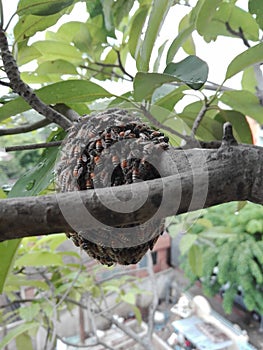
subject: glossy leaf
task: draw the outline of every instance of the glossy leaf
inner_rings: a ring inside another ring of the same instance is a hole
[[[256,20],[262,30],[263,28],[263,2],[260,0],[249,0],[248,5],[249,11],[250,13],[255,15],[256,16]]]
[[[227,91],[222,94],[220,101],[224,103],[229,106],[235,110],[240,112],[255,119],[256,120],[261,124],[263,123],[263,106],[260,105],[258,99],[255,95],[248,91]]]
[[[158,72],[160,65],[163,53],[165,49],[166,45],[168,41],[167,39],[158,49],[158,53],[155,62],[154,60],[153,70],[154,72]]]
[[[234,134],[237,139],[238,142],[245,143],[253,143],[253,140],[251,130],[245,115],[239,112],[231,110],[222,110],[215,116],[215,120],[219,121],[223,123],[227,121],[229,121],[232,125],[234,130]]]
[[[261,43],[257,45],[248,49],[239,55],[234,58],[229,65],[227,70],[225,79],[229,79],[230,78],[241,71],[250,66],[257,63],[262,62],[263,58],[263,43]]]
[[[207,63],[202,60],[198,57],[193,55],[191,55],[183,60],[177,63],[172,62],[168,64],[164,71],[164,73],[171,75],[175,77],[180,81],[184,83],[194,89],[200,89],[206,81],[208,76],[208,67]]]
[[[140,52],[137,61],[137,66],[138,70],[146,72],[149,70],[149,65],[152,52],[155,41],[160,30],[163,22],[171,5],[172,5],[172,0],[163,0],[161,1],[157,0],[153,0],[153,2],[149,18],[149,23],[151,23],[147,27],[144,39],[140,48]]]
[[[50,104],[63,103],[66,101],[70,104],[94,101],[96,99],[113,96],[103,88],[98,85],[94,83],[83,80],[69,80],[52,84],[35,91],[36,93],[45,103]],[[31,107],[20,97],[7,103],[4,106],[0,107],[0,121],[1,121],[11,116],[21,113],[30,109]]]
[[[24,174],[15,184],[10,192],[10,196],[14,197],[19,196],[32,196],[37,194],[46,189],[53,179],[54,177],[53,170],[54,172],[55,163],[57,159],[59,148],[57,147],[52,147],[46,149],[40,159],[38,164],[33,168]]]
[[[21,334],[22,334],[30,330],[34,329],[38,327],[38,324],[34,322],[29,322],[31,323],[25,323],[20,325],[16,327],[10,331],[8,333],[0,342],[0,349],[4,349],[11,341]]]
[[[167,85],[165,84],[158,88],[156,89],[152,97],[152,102],[155,105],[169,110],[172,111],[175,104],[183,98],[184,94],[183,92],[186,90],[186,86],[175,87],[171,85]]]
[[[59,12],[65,8],[73,4],[75,0],[33,0],[35,1],[29,0],[20,0],[18,4],[17,11],[17,12],[20,16],[23,15],[30,15],[45,16],[52,15]]]

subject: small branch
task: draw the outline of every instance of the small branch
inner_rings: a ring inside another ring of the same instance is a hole
[[[140,107],[144,115],[152,124],[153,125],[158,128],[161,129],[165,130],[172,134],[173,134],[182,139],[186,141],[190,140],[189,139],[189,136],[185,135],[182,134],[173,129],[168,126],[164,125],[154,118],[154,117],[142,104]]]
[[[249,48],[251,47],[248,41],[245,36],[243,31],[241,27],[240,26],[238,31],[233,30],[229,23],[230,22],[226,22],[225,24],[226,26],[226,30],[227,28],[228,32],[235,36],[241,38],[244,44],[244,45],[248,47]]]
[[[92,68],[88,66],[82,65],[79,66],[79,67],[84,69],[96,72],[97,74],[94,74],[94,78],[98,74],[102,74],[102,73],[110,77],[114,76],[115,77],[119,79],[125,80],[130,82],[131,80],[124,77],[116,73],[117,72],[112,71],[109,73],[102,70],[97,70],[99,69]]]
[[[50,121],[46,119],[43,119],[41,120],[31,124],[28,124],[13,128],[5,129],[0,129],[0,136],[9,135],[19,134],[24,133],[30,132],[48,125],[51,123]]]
[[[10,88],[11,87],[10,83],[5,82],[0,80],[0,85],[5,86]]]
[[[194,138],[195,138],[196,132],[206,112],[208,108],[208,106],[207,101],[204,101],[204,103],[195,120],[192,127],[191,133],[191,137]]]
[[[17,66],[16,62],[13,56],[9,50],[8,43],[6,36],[2,28],[0,31],[0,47],[2,59],[6,74],[10,81],[10,86],[14,92],[18,93],[32,108],[38,112],[43,115],[52,122],[56,123],[66,130],[71,127],[72,123],[66,118],[61,114],[43,102],[34,92],[29,85],[28,85],[21,79],[19,70]]]
[[[63,141],[53,141],[51,142],[43,143],[24,145],[14,146],[6,147],[5,150],[7,152],[17,151],[26,150],[33,150],[42,148],[46,148],[60,146],[62,142]]]
[[[132,82],[134,79],[134,77],[127,72],[124,67],[121,60],[120,52],[117,50],[114,51],[118,54],[117,55],[119,66],[119,67],[124,74],[128,76],[131,80]]]

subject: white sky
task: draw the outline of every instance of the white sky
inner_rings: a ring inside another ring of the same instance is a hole
[[[208,80],[212,81],[216,83],[221,83],[225,74],[228,65],[234,57],[246,49],[241,40],[222,37],[220,37],[214,42],[207,43],[195,33],[194,38],[196,45],[197,55],[209,64],[209,75]],[[169,34],[171,31],[171,27],[173,34],[177,26],[176,19],[180,19],[189,11],[189,7],[177,5],[167,18],[163,26],[163,28],[160,34],[160,45],[165,39],[169,38]],[[63,17],[55,27],[59,27],[63,22],[67,21],[76,20],[85,21],[87,17],[84,3],[78,3],[71,14]],[[17,6],[18,0],[2,0],[4,11],[5,24],[15,11]],[[103,86],[111,92],[116,93],[120,93],[120,83],[114,83],[109,81]],[[231,87],[240,88],[240,75],[238,75],[227,81],[227,85]],[[246,0],[240,0],[236,3],[241,7],[246,9],[248,1]],[[176,54],[176,60],[178,61],[182,59],[186,56],[183,52]],[[124,82],[122,86],[123,93],[131,87]],[[11,27],[16,24],[16,19],[12,20]],[[132,67],[129,67],[129,73],[134,74]],[[39,35],[39,40],[43,39],[43,35]],[[196,0],[191,0],[192,4],[196,2]]]

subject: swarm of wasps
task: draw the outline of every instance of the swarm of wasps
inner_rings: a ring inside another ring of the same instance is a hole
[[[162,152],[168,148],[169,138],[159,131],[152,129],[132,113],[125,110],[112,108],[100,113],[95,113],[84,117],[71,128],[62,146],[60,161],[56,169],[58,186],[60,192],[87,190],[103,187],[123,185],[158,178],[160,175],[155,165],[158,164],[158,158]],[[71,232],[66,235],[73,240],[75,245],[80,247],[92,257],[104,264],[110,266],[116,263],[124,265],[137,263],[144,255],[148,249],[152,249],[163,229],[163,220],[151,220],[141,225],[128,225],[121,227],[126,230],[130,229],[132,235],[121,232],[120,228],[111,235],[109,231],[103,228],[97,232],[86,230],[84,238],[83,233]],[[86,238],[92,236],[91,240]]]

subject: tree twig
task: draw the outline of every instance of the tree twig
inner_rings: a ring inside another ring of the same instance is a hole
[[[185,135],[182,134],[173,129],[168,126],[164,125],[154,118],[154,116],[142,105],[141,104],[140,108],[142,111],[144,115],[152,124],[153,125],[158,128],[165,130],[172,134],[173,134],[182,139],[186,141],[190,140],[189,139],[189,136]]]
[[[17,66],[16,62],[13,56],[9,50],[7,39],[5,34],[3,28],[0,28],[0,47],[2,59],[6,74],[9,79],[12,90],[17,93],[35,110],[44,116],[51,121],[59,125],[64,129],[67,130],[72,124],[67,118],[43,102],[34,92],[29,85],[28,85],[21,79],[19,70]]]
[[[59,146],[61,145],[62,141],[51,141],[53,142],[41,143],[34,144],[22,145],[6,147],[5,150],[7,152],[17,151],[26,150],[33,150],[43,148],[47,148]]]
[[[204,101],[203,105],[198,114],[195,120],[194,121],[191,132],[191,137],[194,138],[195,138],[196,132],[206,112],[208,107],[207,101]]]
[[[30,132],[48,125],[51,123],[50,121],[46,119],[43,119],[31,124],[28,124],[12,128],[4,129],[0,129],[0,136],[11,135],[17,134]]]
[[[122,63],[120,54],[119,50],[115,50],[115,51],[117,55],[119,66],[119,67],[124,74],[128,76],[131,80],[132,82],[134,79],[134,77],[127,72],[124,67]]]
[[[226,30],[227,28],[228,32],[235,36],[241,38],[245,46],[250,47],[250,45],[244,34],[242,27],[239,27],[238,31],[233,30],[232,27],[231,27],[229,22],[226,22],[225,24],[226,26]]]

